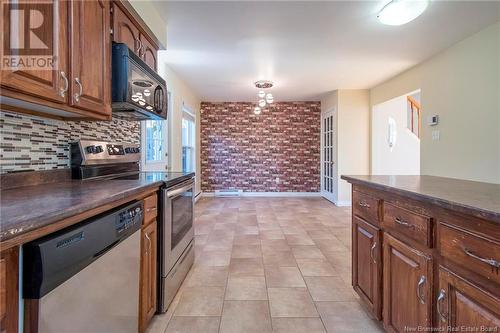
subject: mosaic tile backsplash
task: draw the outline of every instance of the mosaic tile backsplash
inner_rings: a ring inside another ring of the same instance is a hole
[[[46,170],[64,168],[68,168],[70,164],[69,157],[69,143],[81,139],[87,139],[133,143],[140,144],[140,123],[138,122],[115,119],[111,121],[64,121],[48,119],[0,110],[0,174],[12,171],[33,170]]]
[[[275,103],[268,109],[264,109],[258,116],[253,113],[254,103],[205,103],[201,103],[201,185],[204,192],[219,190],[233,189],[254,192],[318,192],[320,188],[320,143],[321,107],[320,102],[291,102]]]

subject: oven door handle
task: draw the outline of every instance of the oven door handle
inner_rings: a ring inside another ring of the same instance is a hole
[[[193,189],[193,182],[190,182],[188,185],[178,188],[171,190],[167,190],[167,197],[170,198],[174,197],[182,193]]]

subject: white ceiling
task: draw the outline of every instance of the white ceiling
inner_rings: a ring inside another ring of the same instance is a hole
[[[377,1],[317,2],[266,2],[262,1],[246,2],[186,2],[156,2],[155,4],[167,23],[168,50],[164,52],[167,64],[198,93],[203,101],[255,101],[257,91],[252,82],[261,79],[268,79],[276,82],[272,91],[277,101],[304,100],[318,100],[323,93],[338,89],[360,89],[369,88],[415,65],[500,19],[500,2],[432,1],[422,16],[403,26],[386,26],[379,23],[376,16],[387,0]]]

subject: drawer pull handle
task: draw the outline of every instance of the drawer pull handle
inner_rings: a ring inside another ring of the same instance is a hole
[[[369,203],[368,205],[368,203],[364,201],[360,201],[359,203],[358,201],[358,205],[361,207],[369,208],[371,207]]]
[[[446,322],[447,320],[447,315],[442,312],[441,309],[442,303],[446,296],[445,290],[441,289],[439,295],[437,299],[437,311],[440,317],[442,322]]]
[[[415,227],[411,224],[405,221],[399,217],[396,217],[395,220],[396,223],[402,226],[410,228],[414,228]]]
[[[498,272],[498,270],[500,267],[500,262],[494,259],[489,259],[483,258],[475,254],[468,249],[466,248],[464,248],[464,253],[469,256],[482,262],[488,264],[493,268],[491,269],[496,268]]]
[[[426,277],[422,275],[419,280],[418,284],[417,285],[417,296],[421,304],[425,304],[425,300],[422,296],[421,289],[423,285],[424,285],[426,281]]]
[[[157,209],[157,207],[152,207],[154,208],[149,208],[145,211],[149,212],[152,211],[156,211]]]
[[[376,260],[374,256],[374,249],[375,249],[377,245],[376,241],[372,246],[370,252],[370,256],[374,264],[375,262],[376,264]]]

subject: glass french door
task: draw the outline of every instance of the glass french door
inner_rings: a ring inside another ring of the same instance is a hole
[[[336,157],[336,126],[335,111],[333,110],[322,114],[321,141],[321,193],[323,197],[330,201],[335,203],[337,192],[337,180]]]

